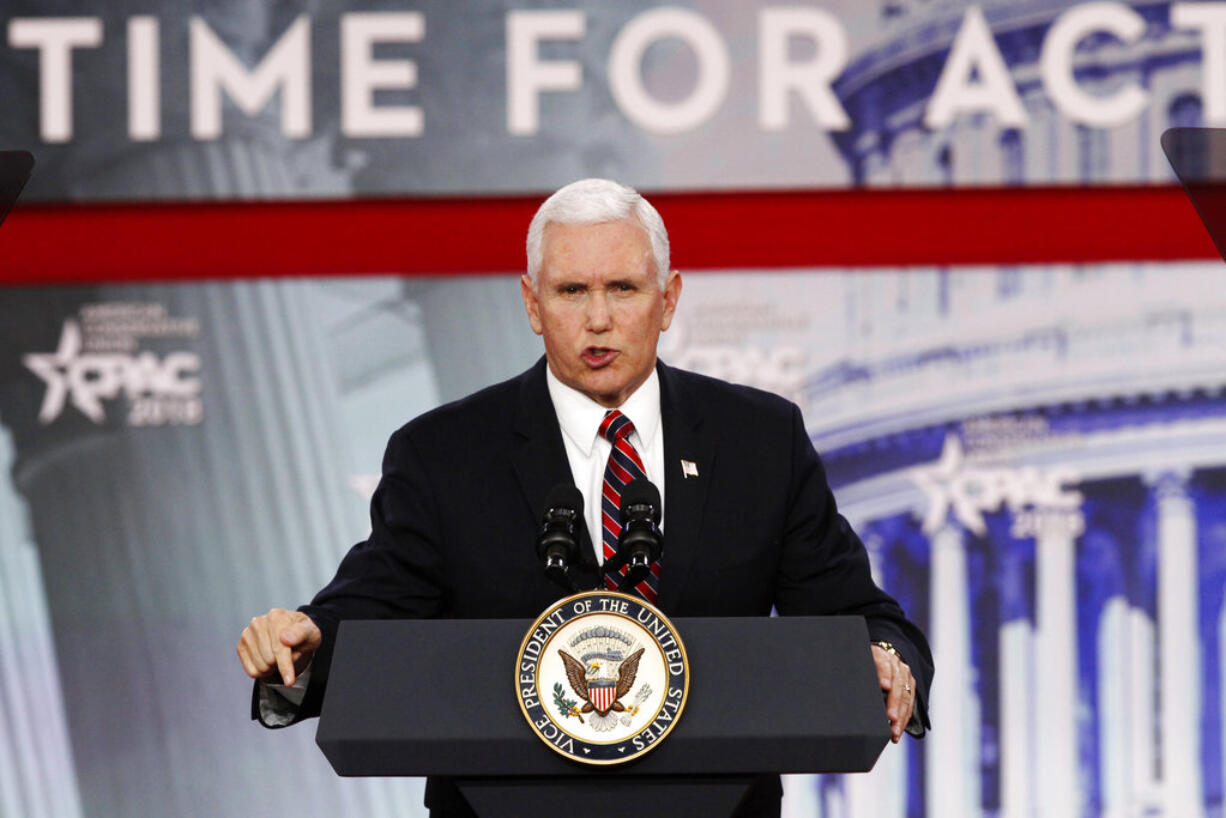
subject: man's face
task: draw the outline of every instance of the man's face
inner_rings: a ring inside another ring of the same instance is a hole
[[[528,275],[521,277],[521,289],[532,330],[543,337],[549,368],[559,380],[609,408],[619,406],[650,374],[655,365],[659,333],[669,327],[681,289],[680,275],[672,270],[662,292],[659,286],[647,233],[636,220],[584,225],[548,224],[543,236],[543,260],[535,289]]]

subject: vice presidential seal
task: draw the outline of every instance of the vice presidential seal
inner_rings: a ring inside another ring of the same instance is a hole
[[[684,646],[674,626],[655,607],[636,597],[614,592],[594,591],[563,598],[540,615],[526,634],[519,651],[516,669],[516,691],[520,707],[531,728],[551,749],[580,763],[609,766],[629,761],[653,749],[672,730],[682,712],[688,692],[689,668]]]

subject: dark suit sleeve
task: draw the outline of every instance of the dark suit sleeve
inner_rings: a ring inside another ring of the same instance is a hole
[[[839,514],[822,465],[805,430],[799,409],[793,406],[791,475],[786,528],[783,537],[775,598],[778,611],[785,615],[860,615],[866,618],[871,641],[884,640],[894,645],[917,679],[917,693],[913,721],[907,730],[914,734],[930,727],[926,707],[934,663],[924,634],[908,620],[898,603],[873,582],[866,548],[844,518]]]
[[[322,632],[322,643],[312,660],[310,683],[294,722],[318,715],[326,687],[337,630],[342,619],[425,618],[438,616],[447,606],[439,519],[429,476],[412,438],[411,425],[393,434],[384,456],[382,478],[371,502],[371,533],[368,539],[354,546],[343,559],[332,581],[317,594],[310,604],[298,608],[312,618]],[[252,717],[258,719],[258,690],[253,694]]]

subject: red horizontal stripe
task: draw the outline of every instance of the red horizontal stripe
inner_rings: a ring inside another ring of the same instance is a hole
[[[1215,247],[1180,188],[1172,186],[783,191],[777,192],[663,193],[650,196],[669,224],[675,265],[684,270],[770,267],[1036,263],[1218,259]],[[19,203],[0,230],[0,283],[47,283],[167,280],[319,275],[513,273],[523,269],[525,230],[541,196],[506,198],[428,198],[295,202],[48,205]]]

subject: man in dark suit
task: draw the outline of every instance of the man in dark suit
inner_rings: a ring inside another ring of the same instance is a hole
[[[663,485],[664,553],[651,586],[641,588],[669,616],[766,616],[774,606],[783,615],[857,614],[865,616],[895,742],[905,730],[921,736],[928,724],[924,705],[933,665],[924,637],[872,581],[865,549],[838,512],[797,407],[777,396],[667,367],[656,359],[657,338],[670,324],[681,292],[681,277],[669,268],[667,232],[654,208],[630,188],[603,180],[584,180],[561,189],[541,206],[528,232],[528,270],[520,285],[530,324],[544,339],[546,357],[526,373],[414,419],[391,436],[372,508],[372,534],[348,553],[331,583],[298,612],[276,609],[252,620],[237,644],[241,662],[257,683],[254,714],[274,727],[318,714],[337,625],[344,618],[433,617],[533,617],[558,598],[558,589],[545,576],[532,547],[547,493],[558,483],[574,483],[584,494],[592,543],[602,542],[602,480],[613,443],[598,432],[613,410],[631,420],[628,439],[650,481]],[[778,813],[778,779],[759,788],[755,810]],[[435,786],[426,793],[431,807],[459,808],[451,792]],[[585,552],[577,571],[595,578],[599,553]]]

